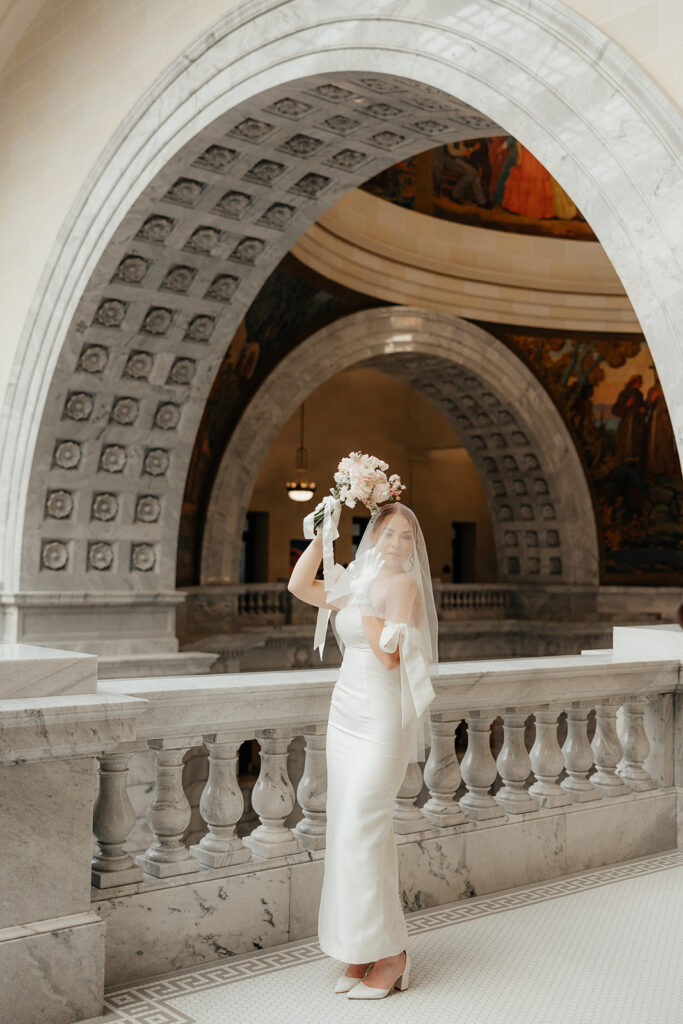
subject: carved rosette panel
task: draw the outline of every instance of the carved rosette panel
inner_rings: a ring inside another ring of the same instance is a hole
[[[469,107],[433,89],[396,77],[356,73],[311,78],[266,92],[218,118],[174,156],[129,210],[121,210],[121,226],[108,244],[79,303],[56,372],[46,408],[53,411],[41,428],[52,440],[50,468],[36,465],[27,508],[27,532],[40,535],[40,565],[46,570],[44,543],[57,543],[48,533],[49,524],[62,517],[72,531],[61,570],[65,588],[91,585],[93,571],[104,573],[113,590],[128,587],[123,577],[147,572],[163,588],[174,588],[175,545],[183,490],[194,438],[217,367],[257,291],[302,232],[344,194],[397,161],[443,142],[493,134],[501,129]],[[117,544],[130,544],[131,558],[107,556],[95,531],[105,523],[115,524]],[[35,573],[35,555],[26,556],[26,583],[49,587],[48,572]],[[79,501],[53,498],[48,509],[46,494],[85,492]],[[106,487],[106,477],[116,480],[115,494]],[[140,523],[145,523],[145,537],[135,536]],[[51,547],[48,562],[61,561]],[[152,480],[156,494],[146,494]]]

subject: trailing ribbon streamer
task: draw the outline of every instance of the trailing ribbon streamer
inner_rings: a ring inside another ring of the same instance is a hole
[[[317,615],[313,646],[313,650],[319,650],[320,659],[323,660],[324,648],[326,639],[327,629],[332,609],[319,607]],[[336,583],[344,572],[344,568],[339,565],[333,565],[334,582]]]
[[[418,631],[404,623],[387,622],[382,631],[379,642],[380,649],[388,653],[393,653],[399,647],[400,665],[402,724],[403,729],[413,719],[416,724],[411,761],[424,760],[428,707],[435,697],[427,662],[419,638]]]
[[[321,531],[323,543],[323,566],[324,588],[326,593],[330,591],[343,571],[343,567],[334,565],[334,552],[333,543],[339,536],[337,525],[333,516],[334,512],[341,509],[341,503],[332,496],[325,496],[315,509],[305,517],[303,522],[304,538],[312,540],[316,535],[315,516],[322,507],[324,513]],[[318,650],[322,662],[326,636],[331,610],[319,607],[317,615],[313,646],[314,650]]]
[[[326,592],[330,590],[334,584],[334,554],[333,543],[339,536],[337,525],[332,516],[336,508],[341,509],[339,500],[328,495],[324,497],[319,504],[303,521],[304,537],[310,540],[314,538],[316,532],[315,521],[316,514],[322,506],[324,514],[321,532],[323,543],[323,566],[324,588]]]

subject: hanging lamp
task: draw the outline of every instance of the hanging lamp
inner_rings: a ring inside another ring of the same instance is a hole
[[[307,452],[304,446],[304,405],[302,402],[300,413],[300,444],[296,454],[296,460],[295,479],[286,482],[287,494],[291,500],[299,502],[309,501],[314,495],[316,487],[316,483],[307,479],[308,472],[307,461]]]

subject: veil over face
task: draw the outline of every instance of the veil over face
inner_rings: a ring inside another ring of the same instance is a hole
[[[374,522],[369,523],[361,540],[355,557],[341,575],[327,596],[328,603],[338,608],[357,603],[362,615],[378,617],[386,624],[404,624],[417,633],[422,651],[431,672],[436,673],[438,660],[438,624],[426,546],[418,520],[413,511],[401,503],[397,502],[383,506]],[[365,573],[366,583],[365,587],[357,585]]]

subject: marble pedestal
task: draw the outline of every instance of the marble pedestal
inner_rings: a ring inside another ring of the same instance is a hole
[[[102,1014],[104,983],[104,924],[90,906],[93,798],[95,755],[135,737],[136,719],[147,701],[126,696],[116,697],[96,694],[96,657],[0,643],[0,977],[0,1021],[15,1024],[70,1024]]]

